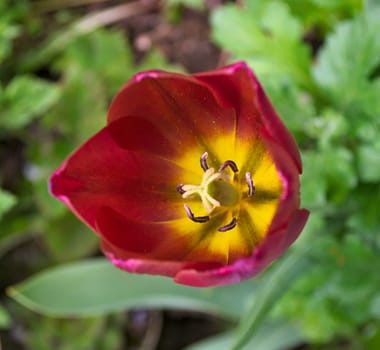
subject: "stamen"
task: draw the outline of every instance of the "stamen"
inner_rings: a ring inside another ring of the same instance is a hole
[[[184,185],[182,184],[178,184],[176,187],[177,193],[178,191],[181,195],[185,193],[186,192],[183,188]]]
[[[208,221],[209,220],[209,216],[197,216],[199,217],[194,216],[194,215],[187,204],[184,204],[184,208],[189,219],[193,221],[194,222],[200,223],[204,223]]]
[[[200,164],[203,170],[206,171],[208,168],[207,160],[208,156],[208,154],[209,153],[205,152],[201,155],[200,160]]]
[[[234,173],[238,172],[238,168],[235,162],[231,160],[228,160],[224,162],[220,167],[218,171],[219,172],[223,171],[225,168],[229,166],[231,168]]]
[[[232,229],[236,226],[237,222],[237,219],[234,217],[230,223],[224,226],[218,228],[218,231],[221,232],[225,232]]]
[[[253,181],[250,172],[246,172],[245,176],[247,185],[248,185],[248,196],[252,197],[255,191],[255,186],[253,185]]]

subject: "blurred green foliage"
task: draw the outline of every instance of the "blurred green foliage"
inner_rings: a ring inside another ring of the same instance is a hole
[[[279,350],[303,340],[316,348],[337,349],[343,342],[348,348],[376,350],[380,348],[380,223],[380,77],[380,5],[375,1],[345,0],[247,0],[244,6],[229,3],[208,9],[211,41],[230,56],[230,61],[246,60],[260,79],[278,112],[294,135],[301,149],[304,170],[301,189],[302,205],[311,210],[311,218],[304,232],[289,254],[307,251],[308,264],[300,262],[303,272],[295,282],[284,284],[284,297],[259,298],[255,287],[248,293],[253,308],[244,306],[245,313],[241,319],[240,329],[247,329],[261,318],[254,318],[255,303],[265,302],[256,312],[264,309],[268,334],[281,334],[281,329],[298,329],[288,343],[274,337],[272,347]],[[83,12],[63,7],[47,17],[34,9],[32,1],[3,1],[0,6],[0,186],[0,261],[13,251],[17,251],[22,243],[39,240],[44,252],[41,257],[30,261],[30,275],[42,268],[91,256],[97,251],[97,239],[60,204],[49,196],[46,186],[48,176],[75,147],[103,126],[108,104],[119,87],[136,71],[152,68],[178,70],[154,47],[137,63],[125,31],[118,27],[104,28],[101,24],[95,29],[85,33],[77,29]],[[12,327],[18,317],[26,328],[25,345],[32,349],[50,349],[54,342],[56,349],[115,349],[121,341],[117,320],[110,321],[109,310],[104,310],[104,316],[72,320],[40,318],[19,307],[9,306],[10,300],[2,296],[5,307],[0,307],[0,327]],[[171,0],[164,5],[162,18],[175,19],[174,25],[181,22],[181,9],[186,5],[205,13],[207,7],[200,1]],[[218,348],[231,345],[240,335],[229,333],[206,344],[194,345],[194,349]],[[281,279],[272,280],[281,261],[257,278],[264,285],[276,285]],[[25,298],[32,298],[27,287],[39,279],[34,277],[26,283],[16,287]],[[231,298],[243,303],[241,294],[244,289],[231,289]],[[296,271],[289,267],[280,277],[286,281]],[[11,148],[14,142],[22,144],[21,150]],[[173,295],[184,296],[180,289],[173,289]],[[37,289],[35,300],[45,292]],[[281,326],[274,326],[279,320],[283,322]],[[11,283],[20,282],[16,277]]]
[[[4,88],[2,90],[0,97],[0,110],[2,117],[0,121],[0,126],[4,129],[19,129],[29,124],[34,117],[43,113],[51,106],[55,103],[59,96],[59,91],[55,84],[50,83],[40,79],[25,75],[18,75]]]
[[[353,345],[365,347],[366,341],[379,327],[379,318],[373,310],[378,305],[380,285],[378,269],[380,265],[380,219],[378,212],[380,187],[379,150],[380,113],[379,82],[380,52],[379,7],[372,7],[370,11],[364,11],[358,2],[342,1],[308,1],[314,5],[303,10],[296,6],[297,1],[249,1],[249,6],[243,9],[232,5],[221,7],[212,14],[212,34],[217,43],[231,53],[234,59],[243,59],[248,61],[266,88],[277,110],[296,137],[302,149],[303,164],[304,170],[301,193],[303,205],[311,210],[311,219],[301,242],[312,247],[312,255],[317,261],[307,274],[298,281],[276,307],[276,313],[286,317],[291,317],[310,341],[320,343],[329,342],[342,338],[350,338]],[[307,43],[312,33],[320,33],[314,40],[318,46],[316,56],[311,60],[311,48]]]

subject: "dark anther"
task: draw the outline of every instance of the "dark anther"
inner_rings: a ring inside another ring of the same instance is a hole
[[[187,204],[184,204],[184,208],[188,217],[188,218],[194,222],[200,223],[204,223],[208,221],[209,220],[209,216],[203,216],[195,217],[194,215]]]
[[[182,187],[183,187],[183,184],[178,184],[176,187],[177,193],[178,191],[181,195],[185,193],[185,192]]]
[[[229,166],[232,170],[232,171],[236,173],[237,171],[238,173],[238,168],[235,162],[231,160],[228,160],[224,162],[220,167],[218,171],[219,172],[223,171],[225,168]]]
[[[255,186],[253,185],[253,181],[250,172],[246,172],[245,176],[246,182],[248,186],[248,196],[253,196],[253,195],[255,191]]]
[[[203,170],[206,171],[208,168],[207,160],[208,156],[208,153],[206,152],[202,154],[200,158],[200,164]]]
[[[218,228],[218,231],[221,232],[225,232],[232,229],[236,226],[237,222],[237,219],[234,217],[230,223],[224,226]]]

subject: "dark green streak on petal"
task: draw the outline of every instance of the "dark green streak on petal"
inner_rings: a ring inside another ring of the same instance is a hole
[[[257,142],[253,141],[249,151],[248,153],[249,155],[245,161],[244,164],[239,164],[240,168],[240,172],[241,176],[245,175],[245,174],[248,170],[251,174],[253,179],[256,172],[256,170],[263,159],[265,155],[265,150],[264,146],[261,142]],[[241,182],[242,181],[246,181],[242,178]]]
[[[243,209],[242,209],[239,214],[238,223],[241,235],[247,247],[247,252],[251,252],[255,246],[259,243],[260,239],[259,238],[260,236],[258,231],[257,233],[257,229],[252,219],[247,210]]]
[[[250,204],[259,203],[267,203],[273,201],[277,201],[281,194],[281,192],[271,191],[256,189],[255,193],[254,194],[251,198],[247,198]]]
[[[227,220],[228,222],[228,211],[225,210],[218,215],[212,217],[212,219],[205,223],[195,224],[199,226],[194,228],[193,232],[189,232],[189,234],[197,238],[189,249],[187,254],[191,254],[192,251],[196,250],[198,245],[202,243],[202,241],[210,237],[210,235],[219,235],[223,233],[216,231],[219,227],[224,225]]]
[[[186,124],[187,124],[190,131],[198,142],[201,149],[207,151],[209,155],[208,160],[211,161],[216,161],[219,165],[223,161],[216,156],[216,152],[210,147],[212,143],[206,139],[205,141],[205,135],[201,135],[196,125],[190,115],[187,114],[183,107],[181,107],[175,99],[169,94],[165,88],[158,79],[152,79],[152,84],[154,84],[156,88],[160,93],[161,97],[170,105],[171,105],[176,112],[176,116],[182,120]],[[236,131],[236,117],[234,123]]]
[[[224,225],[227,220],[228,222],[228,211],[223,211],[223,212],[216,216],[212,216],[212,220],[204,225],[203,226],[201,230],[199,230],[199,239],[196,244],[200,244],[204,239],[208,238],[209,235],[220,234],[217,230],[219,227]]]

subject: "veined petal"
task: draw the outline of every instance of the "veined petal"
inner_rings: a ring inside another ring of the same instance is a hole
[[[130,272],[158,274],[173,277],[176,282],[196,286],[207,286],[238,282],[261,271],[296,239],[307,219],[308,212],[299,208],[299,174],[301,170],[300,158],[296,145],[272,107],[251,70],[243,62],[213,71],[189,76],[178,74],[153,71],[138,74],[127,83],[115,97],[109,110],[107,126],[72,153],[54,173],[50,180],[50,192],[66,204],[74,213],[100,236],[102,249],[115,266]]]
[[[275,232],[267,236],[265,240],[257,247],[250,257],[240,259],[230,265],[224,265],[209,263],[186,263],[166,261],[162,262],[158,261],[132,258],[128,259],[117,259],[112,252],[112,248],[103,245],[103,249],[114,265],[129,272],[165,275],[169,277],[174,277],[175,282],[195,287],[206,287],[237,283],[256,275],[266,268],[268,264],[280,255],[291,245],[301,232],[308,218],[309,214],[307,210],[302,209],[296,211],[286,227],[281,231]],[[273,249],[274,246],[278,248]]]
[[[277,210],[275,215],[272,220],[269,231],[277,230],[287,224],[290,218],[299,207],[300,202],[299,193],[299,181],[298,170],[291,161],[289,154],[277,143],[272,139],[271,135],[264,132],[262,134],[262,139],[273,159],[279,178],[281,182],[282,190]]]
[[[234,110],[220,106],[213,92],[204,84],[191,77],[180,74],[157,71],[150,71],[136,75],[123,87],[113,100],[108,113],[108,124],[124,117],[133,117],[141,119],[170,141],[171,147],[180,155],[192,148],[197,148],[197,156],[208,150],[210,158],[218,158],[217,150],[213,145],[213,140],[223,138],[227,135],[232,135],[234,142],[236,117]],[[149,150],[164,157],[167,153],[158,148]]]
[[[174,142],[163,135],[156,125],[149,120],[139,117],[131,116],[127,116],[118,119],[113,122],[108,124],[108,130],[114,141],[123,149],[131,151],[143,152],[146,154],[159,156],[160,158],[164,158],[171,161],[180,154],[180,150],[176,146]],[[187,147],[194,147],[193,143],[192,145],[187,145]]]
[[[298,236],[306,223],[310,212],[303,209],[295,212],[288,224],[282,231],[278,231],[266,236],[262,243],[256,248],[250,257],[240,259],[229,265],[207,270],[201,270],[196,267],[179,270],[174,279],[177,283],[184,284],[196,287],[206,287],[213,286],[236,283],[256,275],[266,268],[269,264],[286,250],[294,241]]]
[[[259,131],[263,126],[267,129],[269,134],[289,152],[300,173],[301,171],[301,159],[295,142],[274,110],[260,84],[249,67],[243,62],[239,62],[234,64],[214,71],[196,74],[196,78],[210,86],[219,96],[219,100],[224,102],[226,106],[232,107],[236,110],[237,116],[237,141],[245,143],[254,135],[259,133]]]
[[[110,245],[107,241],[101,240],[101,247],[103,251],[107,258],[111,261],[113,265],[119,268],[128,272],[137,273],[143,273],[155,275],[161,275],[169,277],[175,276],[177,272],[181,270],[184,264],[180,261],[166,261],[143,259],[135,258],[131,257],[125,258],[121,258],[119,257],[125,255],[125,252],[121,252],[120,249]]]
[[[130,151],[122,148],[114,141],[109,127],[105,127],[74,152],[53,174],[50,180],[50,192],[61,200],[83,221],[96,231],[96,213],[101,205],[115,208],[136,220],[162,221],[183,217],[183,204],[181,198],[175,190],[179,178],[191,182],[198,178],[198,174],[192,172],[179,166],[173,162],[159,157],[140,152]]]
[[[190,236],[182,234],[172,229],[171,225],[166,222],[150,222],[138,220],[122,215],[114,209],[102,206],[98,211],[96,218],[96,229],[101,235],[104,241],[108,242],[111,246],[117,247],[118,251],[114,250],[114,255],[120,258],[140,258],[173,261],[177,260],[182,261],[184,256],[190,248],[188,243]]]
[[[286,225],[276,231],[270,231],[260,245],[256,248],[251,257],[236,262],[235,267],[239,272],[242,278],[245,279],[253,276],[259,273],[263,270],[274,260],[284,253],[288,248],[296,239],[299,235],[307,221],[309,214],[307,210],[301,209],[295,211],[289,219]]]

